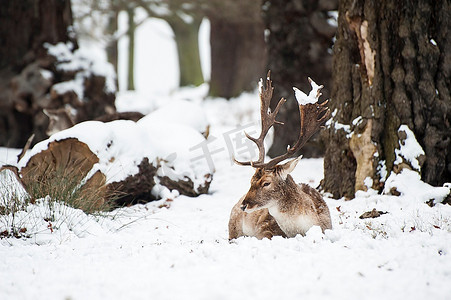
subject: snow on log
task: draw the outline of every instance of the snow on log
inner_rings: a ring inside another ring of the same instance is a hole
[[[171,123],[165,123],[161,120],[138,122],[118,120],[107,123],[91,121],[81,123],[53,135],[47,140],[40,142],[21,159],[19,166],[25,177],[32,178],[34,173],[27,174],[32,169],[47,170],[53,173],[57,170],[55,166],[49,167],[51,161],[56,158],[62,162],[71,162],[71,166],[78,162],[83,169],[83,178],[84,186],[89,185],[96,186],[100,190],[104,184],[106,190],[102,194],[108,202],[114,201],[118,204],[123,205],[163,198],[172,198],[179,195],[196,196],[207,192],[212,178],[212,174],[205,159],[193,158],[192,147],[206,140],[201,133],[186,125]],[[68,139],[74,144],[79,144],[85,146],[78,146],[73,162],[66,156],[73,151],[71,144],[69,148],[54,150],[55,146]],[[64,168],[64,164],[60,163],[57,168]]]
[[[190,101],[184,100],[176,100],[165,104],[161,107],[155,110],[140,120],[140,122],[144,123],[162,122],[167,123],[167,122],[180,124],[188,126],[193,128],[207,137],[208,133],[209,124],[207,120],[207,117],[202,107],[199,105]]]

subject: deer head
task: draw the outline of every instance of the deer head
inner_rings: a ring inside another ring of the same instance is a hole
[[[251,166],[257,169],[251,180],[251,186],[242,203],[241,207],[242,211],[251,212],[258,209],[269,208],[277,204],[277,199],[283,198],[287,199],[291,198],[290,194],[295,195],[297,190],[296,185],[289,174],[296,166],[301,157],[295,159],[281,164],[284,160],[295,157],[298,152],[312,136],[323,126],[330,116],[330,109],[326,106],[328,101],[319,104],[317,101],[321,95],[320,91],[322,87],[317,85],[309,78],[312,87],[312,91],[308,96],[295,88],[295,95],[299,105],[300,121],[300,129],[298,139],[292,146],[288,146],[286,153],[276,157],[265,163],[265,151],[264,140],[270,128],[275,124],[284,125],[275,119],[280,108],[286,101],[284,98],[281,99],[272,113],[269,107],[273,92],[272,82],[270,78],[270,73],[269,71],[266,80],[266,87],[264,88],[261,80],[260,89],[261,117],[261,133],[257,139],[245,133],[247,138],[254,142],[258,148],[259,154],[258,160],[254,161],[240,162],[235,160],[236,164]]]
[[[277,205],[277,199],[279,199],[281,195],[295,193],[295,190],[291,191],[291,186],[286,184],[289,174],[296,166],[301,157],[295,159],[280,165],[277,165],[270,169],[261,168],[257,168],[256,171],[251,180],[251,186],[242,203],[241,208],[243,211],[250,212],[264,208],[268,208]]]

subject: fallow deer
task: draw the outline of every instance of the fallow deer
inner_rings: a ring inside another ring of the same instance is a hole
[[[330,111],[327,106],[327,101],[320,104],[317,101],[321,94],[320,90],[323,86],[318,86],[309,79],[312,86],[312,92],[307,96],[295,88],[296,97],[299,103],[300,121],[300,131],[298,139],[293,146],[288,147],[286,153],[274,158],[268,162],[264,163],[265,155],[264,139],[270,128],[275,124],[284,124],[275,119],[280,108],[286,100],[282,97],[272,113],[269,107],[273,92],[272,82],[268,71],[265,89],[261,82],[260,89],[261,117],[261,132],[259,138],[254,138],[246,133],[246,137],[256,144],[260,153],[257,161],[239,162],[235,160],[236,164],[250,166],[256,169],[251,181],[251,186],[249,190],[232,209],[229,222],[229,240],[243,236],[254,236],[259,239],[266,238],[270,239],[274,236],[293,237],[299,234],[304,235],[311,227],[316,225],[321,227],[322,231],[332,228],[329,210],[320,193],[313,188],[305,184],[297,184],[289,174],[296,166],[301,157],[279,164],[287,159],[294,157],[312,135],[320,129],[330,116]],[[301,101],[302,95],[310,101]]]

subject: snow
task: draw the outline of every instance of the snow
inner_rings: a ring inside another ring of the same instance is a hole
[[[105,92],[112,93],[116,92],[116,83],[115,85],[116,75],[111,64],[108,63],[104,57],[100,57],[94,52],[89,49],[78,49],[72,52],[73,46],[71,42],[64,43],[60,42],[59,44],[53,45],[46,43],[44,45],[49,54],[57,58],[56,69],[68,72],[72,71],[76,72],[75,79],[66,81],[53,85],[52,89],[59,94],[63,94],[69,91],[74,91],[77,95],[79,99],[83,99],[84,93],[84,79],[92,75],[96,75],[105,77]]]
[[[40,69],[40,73],[43,78],[47,80],[52,80],[53,78],[53,73],[49,71],[44,69]]]
[[[0,147],[0,166],[5,165],[15,165],[17,162],[18,155],[19,155],[21,151],[20,149],[16,149],[10,148]]]
[[[327,120],[325,124],[327,128],[334,128],[335,131],[342,130],[347,133],[347,138],[349,138],[353,135],[353,131],[351,131],[351,125],[343,124],[338,122],[335,117],[336,117],[338,111],[336,108],[331,114],[331,118],[328,120]],[[358,124],[357,122],[356,126]]]
[[[62,82],[53,85],[52,88],[56,93],[62,95],[70,91],[72,91],[77,95],[78,99],[83,99],[84,97],[84,78],[83,74],[79,73],[75,74],[75,79]]]
[[[70,42],[64,43],[60,42],[55,45],[53,45],[49,43],[45,43],[44,46],[47,50],[49,54],[57,58],[62,61],[69,61],[73,56],[72,49],[73,51],[74,45]]]
[[[448,299],[451,292],[451,252],[451,206],[439,203],[451,185],[435,188],[420,181],[417,172],[406,170],[387,179],[387,188],[396,187],[401,196],[379,195],[372,190],[361,192],[352,200],[325,198],[331,212],[333,228],[323,233],[316,227],[311,228],[304,237],[263,239],[245,237],[229,242],[227,226],[231,208],[249,188],[252,168],[231,164],[231,151],[247,150],[242,155],[251,156],[252,152],[242,134],[243,129],[251,135],[258,130],[256,123],[259,113],[257,92],[242,95],[236,99],[205,99],[206,89],[202,87],[163,93],[162,88],[173,91],[172,81],[178,74],[174,72],[165,87],[147,76],[147,82],[156,82],[157,88],[149,84],[134,94],[119,97],[118,103],[128,101],[143,112],[148,113],[181,100],[189,100],[203,110],[211,127],[208,143],[215,172],[209,194],[194,198],[180,196],[123,208],[97,215],[89,215],[59,203],[52,208],[49,199],[38,199],[35,205],[26,206],[27,214],[19,213],[14,220],[19,226],[27,226],[28,239],[0,238],[0,299],[302,299]],[[129,120],[107,123],[87,122],[51,137],[80,136],[100,158],[99,168],[112,157],[120,157],[121,165],[117,168],[111,166],[110,178],[123,176],[134,171],[136,157],[143,155],[156,155],[177,146],[177,156],[181,144],[180,156],[195,154],[190,150],[201,138],[196,122],[161,124],[140,125]],[[302,159],[292,174],[295,180],[316,187],[323,177],[323,159]],[[0,148],[0,164],[15,164],[19,150]],[[374,219],[359,219],[360,215],[375,208],[388,213]],[[4,224],[11,224],[11,216],[0,215],[0,234],[4,229]],[[424,203],[432,198],[436,204],[433,208]],[[110,141],[115,141],[107,151],[103,146]],[[155,45],[161,45],[152,38],[145,39]],[[46,147],[45,142],[31,151]],[[161,80],[173,69],[167,68]],[[340,129],[340,123],[328,124]],[[197,161],[206,163],[206,155]],[[168,142],[162,146],[154,140]],[[154,62],[159,63],[159,57],[153,57]],[[47,218],[53,211],[53,220]],[[152,148],[158,145],[166,149]]]
[[[181,298],[198,299],[241,299],[250,298],[271,299],[275,297],[287,299],[309,298],[320,299],[333,298],[397,299],[401,298],[422,299],[428,297],[445,300],[451,292],[451,287],[445,283],[451,278],[451,206],[438,203],[447,188],[434,188],[403,172],[394,180],[402,196],[378,195],[371,192],[362,192],[352,201],[325,199],[331,211],[333,229],[323,233],[314,226],[305,237],[298,236],[287,239],[277,237],[272,240],[262,240],[246,237],[229,242],[227,224],[231,208],[247,190],[253,172],[252,168],[232,165],[227,150],[213,156],[216,171],[209,194],[193,198],[184,196],[118,209],[110,213],[92,216],[66,206],[57,205],[54,221],[45,221],[43,217],[49,214],[48,199],[40,199],[37,204],[27,208],[28,216],[21,216],[22,224],[29,224],[28,233],[37,232],[30,239],[0,239],[1,270],[0,277],[0,297],[6,299],[35,299],[39,290],[39,297],[50,299],[90,299],[94,298],[173,299]],[[251,109],[250,94],[228,102],[218,99],[205,101],[202,107],[208,116],[214,116],[216,121],[211,121],[212,133],[220,140],[220,132],[228,131],[233,123],[239,124],[243,116],[219,113],[228,107],[230,112],[241,106]],[[88,124],[73,131],[90,130],[89,144],[103,144],[98,139],[109,139],[113,133],[139,131],[139,125],[124,121],[115,125]],[[302,159],[292,174],[296,181],[316,186],[322,178],[322,159]],[[389,212],[376,219],[358,219],[361,214],[374,208]],[[130,150],[127,155],[142,151],[140,143],[130,140],[116,139],[126,144]],[[255,92],[252,97],[254,102],[248,118],[258,113],[258,96]],[[432,196],[438,201],[434,208],[424,204]],[[15,156],[16,150],[0,151],[4,155]],[[110,158],[106,152],[97,152],[103,160]],[[27,288],[17,288],[22,281]]]
[[[437,187],[433,187],[428,184],[421,181],[420,175],[416,172],[405,168],[398,174],[392,172],[390,176],[387,179],[385,184],[384,193],[389,194],[392,188],[396,188],[397,191],[411,199],[417,199],[424,202],[431,200],[435,203],[441,203],[451,190],[449,186]]]
[[[155,100],[156,99],[146,94],[136,91],[121,91],[116,94],[116,101],[115,103],[117,112],[121,112],[138,111],[146,115],[158,108]]]
[[[307,96],[303,91],[302,91],[295,87],[293,87],[293,89],[295,93],[295,97],[299,104],[299,105],[312,104],[317,103],[318,99],[322,95],[320,91],[323,87],[323,85],[318,85],[310,78],[308,78],[312,88],[312,89]]]
[[[328,11],[327,14],[329,18],[327,19],[327,23],[330,25],[334,27],[338,27],[338,11]]]
[[[4,208],[9,208],[10,204],[16,201],[20,204],[25,203],[26,199],[26,192],[23,186],[17,181],[16,176],[10,169],[5,169],[0,172],[0,182],[3,182],[0,186],[0,206]]]
[[[420,171],[421,168],[417,158],[425,154],[424,151],[416,139],[414,134],[407,125],[401,125],[398,130],[398,132],[405,132],[406,136],[406,139],[399,143],[400,149],[395,149],[396,159],[394,164],[399,164],[403,162],[403,159],[410,163],[411,166],[416,170]]]
[[[363,123],[363,118],[360,116],[356,117],[354,120],[353,119],[351,123],[355,126],[358,126],[362,121]]]
[[[140,120],[139,119],[139,123],[144,123],[155,122],[159,123],[170,122],[189,126],[196,130],[200,132],[206,132],[208,125],[207,117],[201,106],[195,103],[189,101],[183,100],[177,100],[171,102],[156,110],[150,114]]]
[[[377,169],[381,182],[385,182],[386,179],[388,174],[386,167],[386,161],[384,160],[380,160],[378,164]],[[375,154],[376,157],[376,154],[379,155],[377,151]]]

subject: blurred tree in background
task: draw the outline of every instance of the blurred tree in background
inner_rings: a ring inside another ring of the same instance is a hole
[[[73,0],[81,14],[76,16],[78,26],[76,31],[97,40],[103,40],[107,43],[108,60],[117,68],[117,41],[124,35],[118,32],[118,16],[121,11],[127,12],[129,21],[127,35],[129,42],[128,65],[129,89],[132,82],[134,60],[133,55],[133,38],[135,29],[146,20],[131,21],[133,11],[141,7],[146,13],[148,18],[157,18],[166,21],[173,31],[177,50],[180,75],[179,80],[179,86],[197,86],[205,82],[201,67],[198,36],[201,23],[206,17],[210,21],[211,65],[210,96],[229,98],[238,96],[242,91],[249,91],[254,89],[266,66],[266,45],[264,39],[264,27],[261,14],[261,2],[253,0],[128,0],[112,0],[106,1],[84,0]],[[103,33],[99,34],[98,28],[104,28]],[[89,19],[85,26],[82,25],[85,19]],[[90,10],[85,9],[90,6]]]
[[[117,74],[118,72],[118,40],[123,37],[127,37],[128,42],[127,65],[127,90],[134,90],[134,74],[135,60],[135,34],[140,25],[150,18],[157,18],[166,21],[173,31],[178,56],[179,72],[179,86],[198,86],[204,82],[200,60],[198,35],[200,26],[205,14],[201,6],[202,1],[168,0],[108,0],[104,1],[90,0],[73,0],[76,12],[75,16],[77,33],[87,39],[103,43],[107,52],[108,61],[114,65]],[[127,14],[127,30],[119,33],[119,15],[122,11]],[[136,20],[136,9],[143,9],[146,13],[146,17]]]
[[[84,39],[98,43],[104,47],[107,54],[107,59],[113,66],[118,75],[118,42],[120,38],[127,37],[128,41],[127,66],[127,81],[126,90],[135,90],[134,76],[135,56],[135,30],[142,24],[144,20],[138,21],[135,20],[135,11],[138,6],[137,1],[114,0],[96,1],[98,0],[72,0],[72,6],[74,9],[74,16],[75,30],[78,36]],[[127,29],[124,33],[119,32],[119,13],[124,12],[127,16]],[[119,86],[117,81],[115,85]]]
[[[333,14],[331,12],[336,10],[338,6],[338,0],[292,0],[286,1],[268,0],[263,2],[263,11],[266,28],[268,29],[267,45],[268,49],[268,67],[272,72],[271,76],[275,87],[272,103],[273,108],[282,96],[288,100],[282,107],[277,118],[286,125],[275,127],[274,141],[269,151],[269,156],[275,156],[285,152],[288,145],[296,141],[299,133],[299,115],[297,105],[292,87],[294,86],[304,91],[310,91],[311,87],[306,78],[311,77],[316,83],[324,85],[322,100],[329,98],[332,85],[332,50],[333,40],[336,30]],[[324,154],[324,146],[321,142],[317,133],[300,152],[306,157],[316,157]]]
[[[261,2],[253,0],[230,0],[228,1],[216,0],[207,1],[206,10],[211,28],[210,40],[211,48],[211,74],[209,95],[213,97],[221,97],[228,98],[235,97],[244,91],[251,91],[255,88],[260,77],[264,74],[267,61],[266,45],[264,38],[264,26],[261,14]]]
[[[201,67],[198,36],[201,23],[205,15],[203,12],[199,1],[169,0],[164,1],[144,0],[135,0],[147,13],[149,17],[157,18],[165,20],[171,28],[174,34],[174,40],[176,44],[179,68],[179,86],[198,86],[204,82],[204,79]]]

